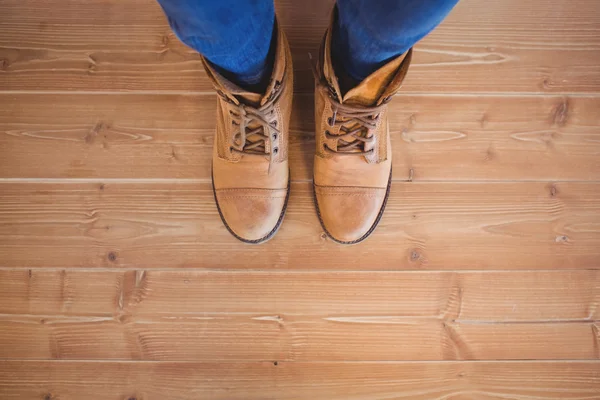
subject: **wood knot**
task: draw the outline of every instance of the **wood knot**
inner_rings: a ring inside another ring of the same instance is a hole
[[[495,157],[495,152],[492,144],[487,149],[485,153],[485,159],[486,161],[490,161],[494,159]]]
[[[105,187],[105,183],[104,185],[103,183],[99,185],[99,189],[100,191],[104,191]]]
[[[274,366],[278,366],[278,361],[274,361],[273,364]]]
[[[109,252],[107,256],[109,261],[114,262],[118,261],[117,260],[117,255],[116,253],[111,251],[112,252]]]
[[[553,184],[552,183],[549,187],[550,198],[551,197],[556,197],[558,193],[558,191],[557,187]]]
[[[541,85],[542,87],[542,89],[547,90],[551,88],[551,82],[549,78],[545,77],[542,81]]]
[[[210,135],[203,135],[199,138],[199,142],[205,144],[212,144],[213,140],[212,136]]]
[[[138,288],[145,284],[144,283],[146,278],[146,271],[144,270],[136,270],[135,275],[135,287]]]
[[[95,139],[97,136],[105,127],[103,122],[99,121],[94,125],[86,135],[84,139],[87,144],[91,144],[94,143]]]
[[[560,235],[555,238],[556,243],[567,243],[569,240],[568,236],[564,235]]]
[[[478,121],[480,124],[481,128],[485,128],[486,125],[488,121],[488,117],[486,113],[483,113],[483,114]]]
[[[413,262],[415,262],[419,260],[421,256],[420,252],[418,250],[414,249],[411,252],[410,256],[410,260]]]
[[[414,113],[412,114],[411,114],[409,118],[409,122],[410,126],[414,126],[416,123],[416,114]]]
[[[406,142],[410,143],[414,143],[415,141],[414,137],[410,136],[409,134],[410,130],[405,127],[403,127],[401,131],[401,135],[403,140]]]
[[[568,98],[563,98],[560,104],[556,105],[552,110],[550,115],[551,123],[555,125],[560,127],[565,126],[569,117],[570,102],[569,102]]]
[[[45,394],[43,398],[45,400],[51,400],[55,399],[53,395],[50,393],[46,394]]]
[[[171,149],[171,159],[178,161],[179,161],[179,157],[174,146],[172,146]]]

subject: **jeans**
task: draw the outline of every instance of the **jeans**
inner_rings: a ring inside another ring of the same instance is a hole
[[[228,78],[243,86],[259,85],[269,78],[270,70],[273,61],[272,40],[275,15],[273,0],[158,0],[165,12],[173,30],[183,42],[200,53]],[[404,53],[437,26],[459,0],[337,0],[337,16],[333,25],[332,50],[334,63],[344,68],[343,73],[359,82],[390,60]]]

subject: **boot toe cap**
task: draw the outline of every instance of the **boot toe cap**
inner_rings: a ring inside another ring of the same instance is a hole
[[[387,190],[383,188],[334,187],[325,187],[315,186],[315,193],[319,217],[327,234],[335,241],[346,244],[358,243],[370,235],[380,219],[387,196]]]
[[[287,189],[221,189],[215,191],[216,202],[222,219],[228,230],[239,240],[250,243],[259,243],[270,239],[277,230],[282,220],[286,205]]]

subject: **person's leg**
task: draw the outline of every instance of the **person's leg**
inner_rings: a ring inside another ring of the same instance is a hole
[[[158,0],[164,11],[173,30],[184,43],[199,52],[216,67],[227,78],[244,87],[260,89],[264,87],[270,75],[273,59],[271,47],[275,15],[273,1],[265,0]]]
[[[391,60],[404,53],[436,27],[447,15],[459,0],[337,0],[337,20],[333,27],[332,50],[335,64],[343,66],[347,74],[355,81],[359,82]]]

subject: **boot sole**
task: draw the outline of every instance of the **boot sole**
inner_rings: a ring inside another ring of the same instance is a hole
[[[322,219],[318,204],[316,192],[316,186],[313,178],[313,198],[316,210],[317,215],[320,223],[324,231],[329,238],[335,242],[340,244],[349,245],[360,243],[370,236],[376,228],[380,221],[383,215],[388,199],[391,187],[392,179],[392,172],[391,168],[389,176],[385,196],[383,202],[376,219],[372,226],[369,229],[362,237],[353,241],[342,241],[337,239],[330,234],[325,225]]]
[[[277,222],[275,226],[268,234],[261,238],[253,240],[249,240],[239,236],[230,228],[225,219],[221,211],[217,198],[216,191],[214,185],[214,178],[211,172],[211,177],[214,200],[220,217],[224,225],[231,235],[240,241],[249,244],[260,244],[265,242],[269,240],[276,234],[280,227],[283,221],[287,208],[290,192],[290,177],[288,177],[288,182],[286,195],[282,211]]]

